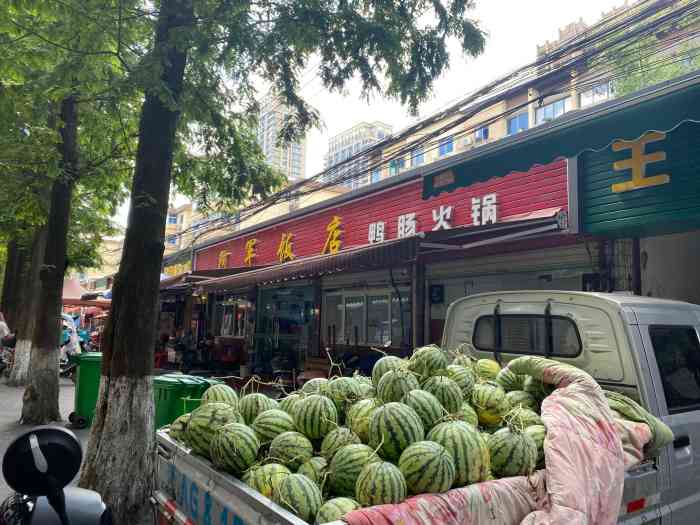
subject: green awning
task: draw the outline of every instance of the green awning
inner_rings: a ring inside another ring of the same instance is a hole
[[[423,200],[432,197],[496,177],[504,176],[512,172],[524,172],[534,166],[547,164],[557,159],[573,157],[586,150],[603,150],[617,139],[635,140],[649,130],[668,132],[684,121],[700,121],[700,76],[696,73],[691,76],[667,82],[586,110],[575,111],[559,119],[526,131],[474,149],[455,159],[455,164],[425,176],[423,180]]]

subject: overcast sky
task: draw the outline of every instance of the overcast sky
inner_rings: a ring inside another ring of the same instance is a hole
[[[451,47],[451,69],[435,82],[433,95],[420,109],[420,117],[424,117],[494,79],[535,59],[537,45],[557,38],[559,28],[581,18],[589,24],[598,20],[602,13],[623,4],[625,0],[537,0],[530,2],[518,0],[476,0],[476,7],[469,14],[488,33],[484,53],[475,59],[463,57],[456,42]],[[398,102],[377,97],[368,102],[360,98],[359,83],[350,82],[343,94],[324,91],[315,71],[309,71],[301,78],[302,96],[320,112],[324,125],[322,129],[311,131],[307,138],[307,177],[322,171],[323,159],[329,138],[360,122],[378,120],[390,125],[397,131],[415,121]],[[127,205],[120,210],[118,221],[126,225]],[[177,205],[183,200],[178,197]]]

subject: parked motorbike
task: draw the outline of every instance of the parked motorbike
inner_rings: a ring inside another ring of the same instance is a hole
[[[14,359],[14,350],[16,343],[16,335],[8,335],[0,340],[0,375],[9,375],[13,365]]]
[[[112,525],[113,521],[110,510],[97,492],[68,486],[78,472],[82,459],[82,449],[75,435],[67,429],[53,426],[44,426],[28,431],[9,445],[3,459],[2,470],[6,482],[15,493],[7,498],[0,506],[0,525]]]

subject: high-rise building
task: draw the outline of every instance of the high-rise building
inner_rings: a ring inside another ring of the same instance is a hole
[[[367,173],[371,160],[369,155],[359,157],[355,160],[334,169],[337,164],[354,156],[390,135],[392,130],[391,126],[380,122],[367,123],[363,121],[349,129],[329,139],[328,150],[324,158],[324,168],[329,171],[323,177],[326,182],[344,179],[342,184],[349,188],[354,189],[379,180],[381,172]],[[350,176],[357,173],[356,177]]]
[[[280,98],[269,92],[262,101],[261,105],[257,136],[258,142],[269,164],[287,176],[288,180],[292,183],[306,177],[306,139],[281,145],[278,142],[278,137],[287,116],[293,114],[294,110],[285,105]]]

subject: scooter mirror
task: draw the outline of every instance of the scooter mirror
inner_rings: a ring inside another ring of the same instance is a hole
[[[3,458],[2,471],[7,484],[16,492],[29,496],[49,496],[61,490],[71,482],[78,472],[82,462],[82,451],[80,443],[74,434],[65,428],[54,426],[45,426],[32,429],[14,440],[7,449]]]

